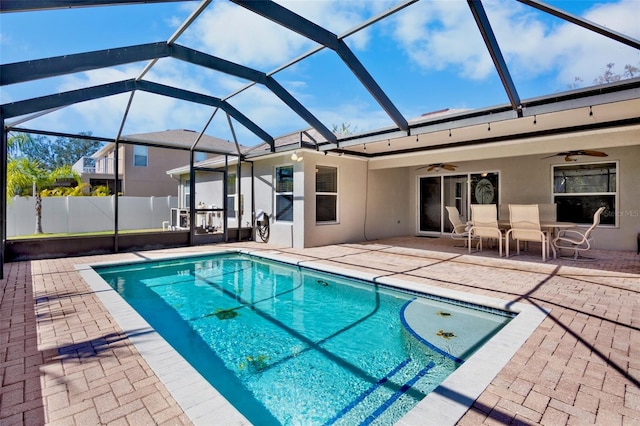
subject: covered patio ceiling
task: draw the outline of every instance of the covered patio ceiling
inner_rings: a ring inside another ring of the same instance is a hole
[[[134,78],[0,104],[0,114],[6,131],[47,132],[47,129],[20,127],[33,119],[48,113],[80,103],[125,93],[130,94],[129,102],[122,114],[120,129],[114,129],[115,137],[98,136],[106,141],[123,140],[122,130],[128,119],[129,108],[136,93],[145,92],[207,106],[212,112],[192,141],[148,141],[158,145],[217,152],[215,148],[202,144],[200,135],[205,133],[213,117],[220,111],[225,114],[233,137],[237,143],[234,122],[250,132],[268,147],[267,151],[253,150],[250,157],[291,148],[274,143],[278,136],[269,133],[246,113],[231,104],[234,97],[257,84],[265,87],[320,136],[310,145],[317,150],[351,154],[374,159],[391,156],[405,158],[419,152],[436,153],[445,149],[455,149],[514,141],[529,142],[554,135],[581,132],[596,132],[611,128],[637,129],[640,124],[640,79],[636,78],[522,100],[481,0],[467,0],[468,9],[477,27],[475,37],[481,37],[492,61],[508,103],[479,109],[440,112],[413,119],[402,114],[392,99],[345,42],[347,38],[412,6],[417,0],[401,2],[338,35],[275,2],[231,0],[234,4],[315,42],[318,46],[268,73],[179,44],[177,40],[213,2],[202,0],[174,33],[165,41],[4,64],[0,66],[0,86],[7,86],[137,62],[146,62],[144,69]],[[323,50],[330,50],[340,59],[394,125],[388,127],[351,134],[336,134],[291,92],[275,79],[274,75]],[[160,59],[177,60],[246,80],[247,84],[236,91],[215,96],[189,89],[189,81],[177,79],[170,85],[144,79]],[[170,0],[3,0],[0,4],[0,13],[33,12],[54,9],[139,4],[165,3]],[[640,41],[537,0],[513,0],[581,27],[639,51]],[[548,149],[543,143],[535,151]]]

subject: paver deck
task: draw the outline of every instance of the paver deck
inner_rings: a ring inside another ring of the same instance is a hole
[[[9,263],[5,265],[5,278],[0,281],[0,425],[79,425],[100,424],[121,425],[188,424],[192,423],[75,269],[75,265],[128,259],[151,258],[172,253],[217,251],[231,247],[280,252],[289,257],[319,261],[331,266],[361,270],[421,283],[530,304],[552,311],[459,421],[459,425],[532,424],[556,425],[569,424],[640,425],[640,257],[633,252],[593,251],[596,261],[582,262],[560,259],[542,262],[538,248],[507,259],[490,250],[469,254],[448,239],[406,237],[305,249],[280,248],[252,242],[143,252]],[[211,424],[227,424],[224,419],[212,419]]]

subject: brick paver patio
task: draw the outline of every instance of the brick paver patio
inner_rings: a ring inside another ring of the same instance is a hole
[[[117,425],[192,424],[190,420],[76,271],[74,265],[188,252],[215,251],[228,247],[280,251],[291,257],[319,261],[338,267],[363,270],[416,282],[530,304],[551,310],[550,314],[492,382],[460,421],[460,425],[531,424],[558,425],[571,424],[640,425],[640,257],[632,252],[593,251],[597,261],[584,263],[561,259],[542,262],[538,249],[508,259],[498,258],[497,251],[489,250],[468,255],[466,249],[454,247],[450,239],[408,237],[306,249],[280,249],[256,243],[243,243],[145,252],[9,263],[5,265],[5,278],[1,280],[0,339],[0,425],[81,425],[104,424]],[[211,424],[226,424],[224,419],[211,419]]]

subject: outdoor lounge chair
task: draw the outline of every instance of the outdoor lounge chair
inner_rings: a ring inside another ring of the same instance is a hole
[[[478,246],[481,251],[483,247],[483,239],[486,238],[498,241],[500,258],[502,255],[502,245],[503,235],[498,225],[497,216],[497,208],[495,204],[471,204],[472,218],[472,225],[469,230],[468,241],[468,245],[469,253],[471,253],[471,240],[475,238],[479,238]]]
[[[506,237],[507,247],[505,256],[509,257],[509,237],[513,238],[516,242],[517,253],[520,254],[520,241],[531,242],[540,242],[542,247],[542,259],[544,263],[547,257],[549,246],[549,233],[542,230],[540,224],[539,209],[537,204],[529,205],[521,205],[509,204],[510,216],[510,228],[507,232]]]
[[[469,233],[468,230],[471,226],[466,223],[463,223],[460,218],[460,214],[457,208],[453,206],[445,206],[448,213],[448,218],[451,223],[453,227],[451,234],[451,238],[455,240],[461,240],[465,242],[462,247],[466,247],[468,243],[468,237]]]
[[[585,252],[591,249],[593,238],[591,235],[592,231],[599,225],[602,212],[607,208],[605,207],[601,207],[594,213],[592,225],[585,231],[583,233],[576,229],[568,229],[560,230],[558,234],[552,243],[557,251],[563,250],[573,252],[573,259],[578,260],[594,260],[594,259],[580,255],[581,252]]]

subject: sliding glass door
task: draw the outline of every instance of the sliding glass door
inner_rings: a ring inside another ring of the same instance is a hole
[[[419,232],[440,232],[442,219],[441,196],[441,177],[425,177],[420,178],[419,191]]]
[[[460,220],[464,223],[470,220],[469,211],[469,204],[499,204],[498,192],[499,174],[494,172],[477,173],[454,175],[420,177],[418,188],[418,233],[433,234],[448,233],[452,231],[452,226],[446,213],[445,206],[453,206],[457,208]]]
[[[443,176],[443,206],[452,206],[457,208],[460,220],[464,223],[468,221],[468,195],[467,186],[468,179],[467,175],[458,175],[454,176]],[[453,227],[446,214],[443,220],[443,232],[451,232]]]

